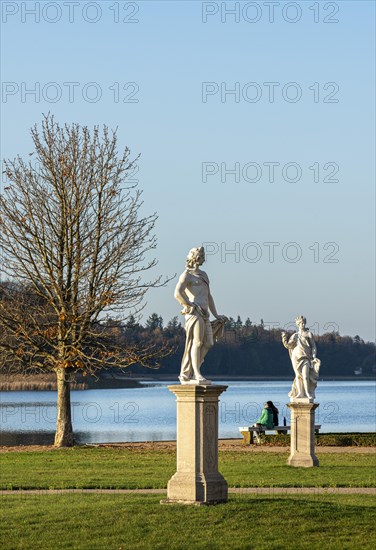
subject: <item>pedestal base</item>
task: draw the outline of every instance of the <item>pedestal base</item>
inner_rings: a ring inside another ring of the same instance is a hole
[[[290,455],[287,463],[291,466],[298,467],[308,467],[319,466],[319,461],[315,454],[315,409],[320,405],[308,402],[303,403],[301,399],[299,402],[293,402],[287,405],[290,409],[291,413],[291,440]]]
[[[167,500],[163,501],[164,504],[215,504],[228,501],[228,486],[226,481],[218,471],[218,398],[221,393],[226,390],[228,386],[211,385],[205,386],[176,385],[168,387],[177,397],[177,471],[168,483],[167,492]]]
[[[167,490],[168,494],[167,503],[174,503],[201,504],[216,504],[228,501],[228,487],[227,483],[223,477],[218,471],[216,474],[189,474],[181,472],[176,472],[169,482]]]

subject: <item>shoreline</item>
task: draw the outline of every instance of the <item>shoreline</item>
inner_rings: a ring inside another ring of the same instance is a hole
[[[0,391],[4,392],[23,391],[57,391],[57,383],[55,374],[48,374],[46,375],[32,375],[23,377],[19,375],[12,377],[8,375],[0,375]],[[125,376],[123,377],[113,377],[103,378],[96,381],[90,378],[78,380],[73,380],[70,385],[71,391],[86,391],[94,389],[110,389],[133,388],[141,388],[143,386],[138,379]]]
[[[209,380],[222,381],[291,381],[293,376],[230,376],[208,375]],[[319,378],[319,382],[324,381],[353,381],[357,380],[372,381],[376,381],[376,377],[372,376],[336,376],[324,377],[324,376]],[[173,376],[161,375],[163,376],[153,378],[151,377],[130,377],[131,380],[144,381],[174,381]],[[178,382],[178,377],[175,378]]]
[[[178,377],[163,375],[157,377],[143,376],[128,376],[126,375],[122,377],[110,378],[102,378],[98,382],[89,379],[84,381],[73,381],[71,384],[71,391],[84,391],[106,389],[128,389],[141,388],[148,384],[168,382],[172,384],[179,384]],[[4,376],[0,375],[0,391],[4,392],[23,391],[57,391],[56,381],[54,375],[16,376],[12,377],[8,375]],[[215,375],[209,377],[214,383],[223,382],[279,382],[291,382],[291,376],[221,376]],[[376,381],[376,378],[371,376],[342,376],[328,377],[322,376],[318,382],[341,381]]]

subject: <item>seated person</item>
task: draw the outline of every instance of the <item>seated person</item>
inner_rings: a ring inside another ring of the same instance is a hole
[[[273,422],[274,426],[278,426],[279,424],[279,416],[278,418],[279,411],[277,407],[276,408],[272,401],[268,401],[267,403],[272,411],[273,415]],[[283,430],[277,430],[277,433],[279,434],[283,434],[286,432]]]
[[[273,422],[274,426],[278,426],[279,424],[279,419],[278,417],[279,411],[277,407],[276,408],[272,401],[267,401],[267,403],[269,407],[272,411],[273,417]]]
[[[257,420],[254,426],[262,427],[265,429],[269,430],[273,430],[274,428],[273,417],[273,413],[272,409],[267,402],[262,410],[260,417]],[[256,433],[256,438],[258,443],[260,440],[258,433],[257,435]]]

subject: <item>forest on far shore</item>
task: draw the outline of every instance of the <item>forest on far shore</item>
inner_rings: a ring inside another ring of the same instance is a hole
[[[291,377],[292,369],[288,351],[284,347],[281,340],[282,328],[268,328],[262,320],[258,323],[254,323],[248,317],[244,323],[239,316],[236,320],[231,317],[226,325],[224,337],[215,344],[206,357],[202,369],[205,376],[284,377]],[[151,376],[155,377],[172,375],[176,376],[179,371],[185,343],[185,333],[184,328],[177,317],[172,318],[164,327],[163,318],[154,312],[146,321],[145,326],[141,325],[131,316],[125,325],[110,320],[106,321],[118,338],[125,342],[149,342],[155,344],[166,342],[173,352],[162,360],[158,370],[149,371],[139,366],[133,366],[126,370],[134,376]],[[321,361],[320,377],[341,376],[348,377],[357,376],[371,377],[376,376],[375,343],[366,342],[359,336],[341,336],[336,332],[329,332],[321,335],[315,335],[317,354]]]
[[[95,374],[79,369],[73,372],[72,388],[83,389],[90,387],[113,387],[130,386],[133,378],[176,379],[179,373],[185,342],[185,330],[177,315],[164,325],[161,315],[154,313],[142,324],[131,315],[125,323],[112,318],[108,318],[97,323],[98,334],[105,335],[108,346],[115,345],[123,349],[141,348],[162,349],[165,356],[158,360],[159,368],[147,368],[136,363],[124,369],[120,369],[115,365],[97,370]],[[265,325],[262,319],[257,323],[247,318],[244,323],[238,315],[237,319],[230,318],[226,324],[223,338],[217,341],[206,357],[201,370],[206,377],[241,378],[291,378],[293,373],[288,350],[284,348],[281,339],[282,330],[289,333],[295,332],[293,323],[290,330]],[[372,378],[376,376],[375,343],[366,342],[358,335],[353,337],[340,335],[336,330],[319,335],[311,327],[317,346],[317,356],[321,361],[320,378]],[[11,361],[0,354],[0,389],[56,389],[56,377],[50,368],[33,368],[32,363],[26,370],[18,367]],[[2,337],[5,342],[8,337],[4,333]]]

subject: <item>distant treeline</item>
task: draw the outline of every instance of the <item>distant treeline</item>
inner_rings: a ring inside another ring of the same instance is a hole
[[[282,329],[268,329],[262,320],[258,323],[254,323],[248,317],[244,323],[238,316],[237,320],[230,318],[226,325],[224,338],[211,349],[204,362],[203,371],[205,375],[242,376],[291,376],[292,368],[288,352],[283,346],[281,340]],[[323,377],[332,376],[354,376],[355,372],[364,376],[372,376],[376,375],[375,344],[363,341],[360,337],[340,336],[336,331],[320,335],[315,335],[319,357],[322,363],[320,373]],[[176,374],[179,370],[185,342],[185,331],[177,316],[164,325],[162,317],[154,312],[146,321],[144,326],[140,324],[131,316],[126,324],[114,326],[113,321],[109,320],[107,324],[117,331],[117,335],[126,342],[149,341],[156,344],[165,341],[175,350],[172,354],[162,359],[160,369],[153,373],[163,375]],[[136,375],[146,375],[145,369],[132,366],[131,371]]]
[[[242,377],[292,377],[292,368],[288,352],[281,343],[281,328],[269,328],[261,321],[256,323],[247,318],[244,323],[238,315],[237,320],[230,318],[226,324],[224,336],[207,354],[202,370],[205,376]],[[161,346],[171,352],[159,361],[160,368],[151,370],[136,364],[123,371],[128,376],[176,377],[179,372],[185,343],[185,330],[177,315],[164,325],[161,315],[154,313],[142,324],[131,315],[125,323],[114,319],[108,319],[99,323],[108,340],[123,347],[136,345],[155,347]],[[376,376],[375,343],[366,342],[359,336],[340,336],[337,331],[315,336],[321,365],[320,377],[352,377],[356,375],[371,377]],[[115,380],[111,382],[108,377],[118,378],[117,384],[121,385],[122,371],[112,366],[110,369],[99,371],[93,379],[80,371],[74,377],[77,388],[94,386],[113,387]],[[9,381],[17,382],[13,378],[16,371],[8,360],[7,364],[0,353],[0,371],[11,376],[2,380],[4,390]],[[44,383],[53,384],[47,378]],[[28,384],[35,381],[27,380]]]

